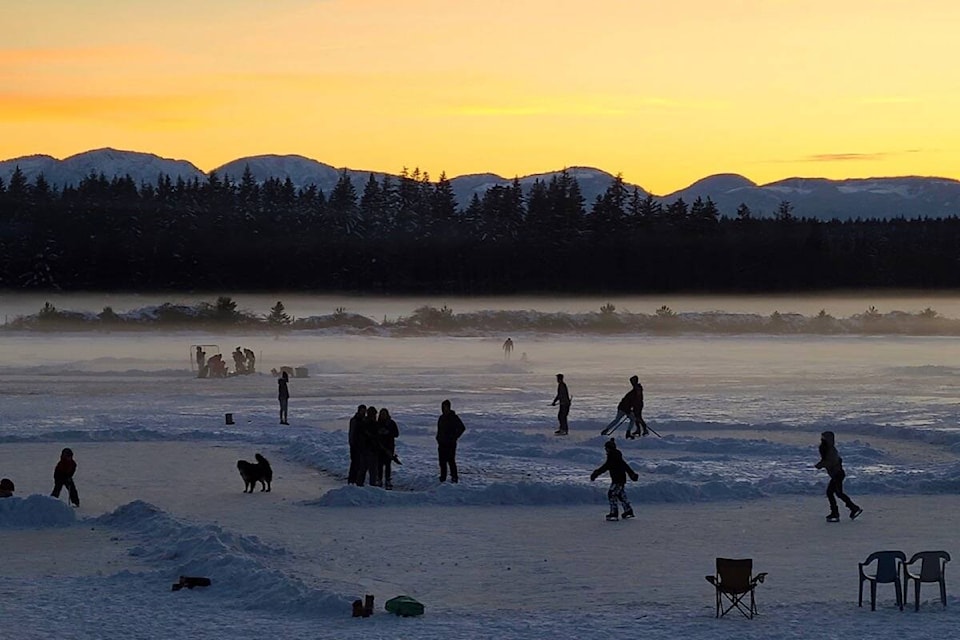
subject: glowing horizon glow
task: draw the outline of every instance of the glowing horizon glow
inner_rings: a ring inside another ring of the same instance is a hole
[[[0,159],[45,153],[59,158],[105,146],[188,160],[206,171],[245,155],[296,154],[338,166],[393,173],[416,166],[434,176],[493,172],[508,178],[588,165],[617,174],[656,194],[666,194],[713,173],[739,173],[761,184],[793,176],[834,178],[915,175],[960,178],[960,87],[953,83],[960,2],[931,0],[920,5],[902,0],[674,0],[596,0],[588,5],[570,0],[413,0],[401,4],[390,0],[227,0],[148,2],[144,0],[49,0],[6,6],[0,36]]]

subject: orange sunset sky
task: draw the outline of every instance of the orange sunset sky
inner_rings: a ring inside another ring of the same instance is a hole
[[[106,146],[189,160],[205,171],[238,157],[268,153],[298,154],[340,167],[398,173],[404,166],[452,176],[488,171],[511,177],[581,165],[604,169],[657,194],[666,194],[712,173],[735,172],[762,183],[793,176],[848,177],[931,175],[960,178],[960,5],[956,0],[275,0],[32,0],[4,3],[0,25],[0,159],[40,153],[59,157]]]

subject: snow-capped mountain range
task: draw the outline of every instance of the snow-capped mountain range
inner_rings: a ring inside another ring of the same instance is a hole
[[[770,216],[784,200],[791,203],[794,216],[823,219],[886,218],[901,216],[941,218],[960,214],[960,181],[946,178],[916,176],[834,180],[819,178],[790,178],[762,185],[736,174],[719,174],[704,178],[681,190],[655,198],[665,204],[681,198],[690,205],[697,197],[713,199],[724,216],[734,216],[739,205],[746,204],[755,216]],[[186,180],[207,179],[208,175],[188,161],[163,158],[153,154],[106,148],[84,152],[61,160],[47,155],[32,155],[0,161],[0,177],[6,184],[18,166],[31,183],[41,173],[49,183],[56,186],[75,185],[91,174],[103,174],[108,178],[129,175],[138,183],[155,183],[160,174]],[[262,155],[236,159],[214,169],[217,174],[238,181],[247,167],[259,182],[272,178],[289,179],[298,187],[315,185],[326,193],[331,192],[343,169],[298,155]],[[493,186],[510,184],[512,179],[489,173],[459,176],[450,179],[456,198],[465,207],[475,193],[480,195]],[[604,192],[614,179],[613,175],[603,170],[587,167],[567,167],[566,172],[577,179],[589,210],[596,197]],[[380,181],[386,174],[364,170],[347,169],[359,194],[371,173]],[[558,171],[518,177],[522,187],[529,188],[536,180],[549,181]],[[637,186],[643,196],[649,192]]]

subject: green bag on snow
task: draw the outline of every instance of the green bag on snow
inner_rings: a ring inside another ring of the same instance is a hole
[[[418,616],[424,614],[424,605],[413,598],[405,595],[401,595],[386,601],[385,606],[386,611],[399,616]]]

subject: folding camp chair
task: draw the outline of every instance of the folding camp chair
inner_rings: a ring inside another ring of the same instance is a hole
[[[754,591],[757,585],[764,582],[767,572],[752,575],[752,559],[738,559],[716,558],[716,574],[704,576],[715,588],[716,604],[716,618],[722,617],[735,608],[744,616],[751,619],[758,613],[754,595]],[[744,601],[749,595],[749,602]]]
[[[911,579],[915,581],[915,611],[919,611],[920,586],[922,582],[939,583],[942,606],[946,608],[945,564],[952,559],[947,551],[922,551],[914,554],[904,566],[904,600],[908,592],[908,584]],[[919,573],[912,572],[909,567],[918,561],[922,562]]]
[[[867,580],[870,584],[871,610],[875,610],[876,604],[876,589],[878,583],[893,583],[895,587],[897,607],[903,610],[902,575],[903,568],[906,558],[904,552],[893,550],[872,552],[864,562],[859,564],[859,598],[858,605],[862,607],[863,593],[863,583]],[[874,574],[869,574],[864,571],[865,566],[876,560],[876,567]]]

